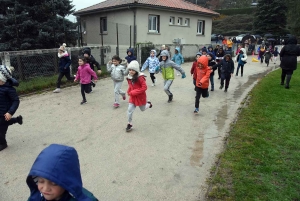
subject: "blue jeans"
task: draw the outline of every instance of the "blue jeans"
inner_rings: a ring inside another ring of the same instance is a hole
[[[211,89],[214,90],[214,75],[211,74],[210,77]]]

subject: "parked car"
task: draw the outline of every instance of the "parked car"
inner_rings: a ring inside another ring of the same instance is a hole
[[[236,37],[236,41],[237,41],[241,42],[244,36],[246,36],[246,34],[241,34],[237,36]]]
[[[211,37],[211,41],[218,41],[218,36],[221,34],[212,34]]]

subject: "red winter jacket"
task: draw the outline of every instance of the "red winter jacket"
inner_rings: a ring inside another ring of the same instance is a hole
[[[202,68],[197,67],[197,73],[196,86],[200,88],[205,89],[207,89],[209,87],[209,83],[210,75],[212,71],[209,67],[208,69],[208,58],[204,55],[199,58],[198,59],[197,63],[200,63],[205,66]],[[200,82],[202,84],[201,87],[199,85]]]
[[[144,74],[141,73],[138,78],[138,80],[134,83],[132,83],[132,80],[128,78],[127,77],[128,84],[128,88],[127,93],[130,97],[129,99],[129,103],[131,103],[135,105],[136,106],[140,106],[145,105],[147,101],[146,94],[147,87],[146,82],[144,75]]]
[[[197,61],[194,61],[191,69],[190,72],[193,76],[193,79],[196,80],[197,73],[196,68],[197,70]]]

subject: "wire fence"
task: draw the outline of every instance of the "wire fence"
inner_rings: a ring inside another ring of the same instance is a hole
[[[59,65],[58,67],[59,59],[57,53],[57,49],[46,49],[44,50],[17,51],[9,52],[0,52],[0,60],[2,65],[11,66],[15,69],[13,74],[16,79],[23,81],[38,77],[45,76],[50,76],[57,75],[59,71]],[[78,55],[81,55],[82,48],[73,47],[71,48],[67,48],[68,53],[71,59],[72,63],[70,67],[70,74],[76,73],[78,65]],[[100,61],[100,47],[90,47],[93,55],[98,62]]]

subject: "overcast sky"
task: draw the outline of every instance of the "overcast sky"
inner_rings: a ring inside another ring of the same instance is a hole
[[[76,11],[77,11],[84,8],[97,4],[106,0],[71,0],[73,1],[72,3],[75,7]],[[76,18],[75,17],[75,16],[72,15],[67,18],[72,21],[73,23]]]

